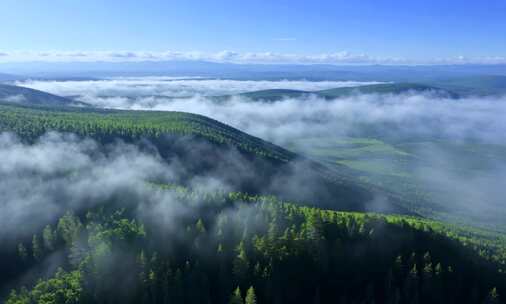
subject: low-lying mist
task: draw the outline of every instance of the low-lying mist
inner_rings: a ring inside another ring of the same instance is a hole
[[[2,160],[0,164],[0,191],[2,195],[0,202],[0,242],[19,239],[30,235],[48,223],[52,223],[66,211],[71,210],[77,212],[86,211],[102,204],[120,204],[119,207],[135,206],[141,214],[152,214],[164,219],[164,223],[171,223],[170,219],[179,215],[187,210],[169,193],[155,190],[150,182],[170,182],[184,170],[175,158],[171,163],[163,160],[155,150],[143,151],[134,145],[118,142],[104,146],[90,139],[80,138],[72,134],[48,133],[32,144],[23,143],[18,137],[9,133],[0,133],[0,156]],[[197,181],[199,185],[209,191],[226,189],[225,185],[211,178],[200,177]]]
[[[2,195],[0,202],[0,242],[17,240],[28,237],[69,210],[80,213],[104,206],[137,210],[138,216],[164,225],[164,229],[170,228],[174,219],[193,210],[195,206],[184,204],[176,199],[173,192],[161,190],[160,184],[170,184],[187,187],[200,193],[227,193],[231,191],[240,191],[252,194],[271,194],[296,202],[314,203],[323,206],[356,210],[368,207],[367,203],[373,203],[374,197],[354,187],[340,184],[338,189],[330,189],[331,184],[319,176],[310,163],[303,160],[295,160],[289,163],[277,162],[261,158],[251,158],[233,147],[220,147],[211,143],[191,137],[165,138],[163,143],[172,150],[161,152],[155,143],[145,139],[133,142],[100,142],[68,133],[49,132],[30,144],[10,133],[0,133],[0,191]],[[336,193],[347,197],[346,201],[340,196],[335,197]]]
[[[252,91],[272,89],[287,89],[313,91],[343,87],[350,87],[381,83],[379,82],[335,81],[323,81],[315,82],[302,80],[298,81],[292,80],[243,80],[221,79],[210,79],[198,77],[121,77],[102,80],[80,81],[27,81],[17,82],[16,85],[23,86],[63,96],[79,96],[84,99],[100,96],[133,98],[154,96],[175,97],[186,97],[198,95],[210,96],[236,94]]]
[[[438,192],[437,201],[448,212],[484,223],[492,217],[503,217],[503,198],[506,194],[502,182],[506,176],[506,158],[503,153],[506,145],[506,97],[469,97],[458,99],[442,98],[430,92],[423,93],[354,95],[328,101],[311,95],[298,98],[288,98],[273,102],[256,101],[239,96],[218,102],[206,96],[230,94],[272,88],[283,89],[316,90],[370,83],[290,81],[247,81],[196,79],[142,78],[109,80],[54,82],[34,81],[19,84],[61,95],[72,95],[83,101],[98,107],[137,110],[181,111],[201,114],[221,121],[248,133],[304,153],[297,140],[308,138],[375,138],[401,149],[406,144],[412,144],[405,156],[409,165],[405,166],[403,174],[419,185],[422,190]],[[374,156],[375,165],[391,168],[398,166],[398,159],[390,157],[383,158]]]
[[[380,133],[422,135],[431,138],[449,137],[458,140],[471,139],[485,142],[506,143],[506,123],[502,118],[506,112],[506,97],[470,97],[457,100],[438,97],[430,92],[393,95],[381,95],[375,94],[357,95],[331,100],[327,100],[310,95],[298,98],[288,98],[275,102],[254,101],[237,95],[226,102],[216,102],[206,96],[228,95],[264,89],[290,89],[314,91],[324,89],[372,84],[375,82],[303,81],[250,81],[164,77],[145,77],[143,78],[119,78],[107,80],[87,81],[30,81],[17,83],[20,85],[49,92],[57,95],[71,96],[97,107],[120,109],[174,111],[182,111],[200,114],[211,117],[264,139],[283,144],[292,139],[309,136],[313,137],[357,135],[366,125],[370,130],[388,123],[388,128],[376,131]]]

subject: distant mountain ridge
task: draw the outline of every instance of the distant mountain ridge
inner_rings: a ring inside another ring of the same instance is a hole
[[[152,76],[156,75],[173,76],[201,76],[246,79],[292,79],[325,80],[385,81],[406,82],[426,82],[436,79],[483,75],[506,75],[506,64],[486,65],[473,64],[447,65],[344,65],[320,64],[244,64],[186,60],[173,60],[171,61],[100,62],[39,62],[5,63],[0,64],[0,70],[9,73],[41,77],[68,76],[90,77],[133,76]]]

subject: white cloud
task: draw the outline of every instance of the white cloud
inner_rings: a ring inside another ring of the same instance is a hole
[[[26,99],[24,95],[13,95],[11,96],[5,97],[4,100],[8,102],[15,103],[21,103],[26,102]]]
[[[271,103],[253,103],[238,96],[227,103],[216,103],[204,96],[226,95],[266,89],[293,89],[311,91],[371,84],[376,82],[328,81],[252,81],[165,77],[124,77],[105,80],[87,81],[32,81],[20,82],[16,84],[64,96],[77,96],[81,100],[99,107],[125,109],[148,110],[166,110],[190,112],[209,116],[257,136],[282,144],[298,136],[328,136],[347,133],[364,124],[390,123],[398,126],[400,130],[409,130],[412,134],[446,135],[456,138],[464,138],[469,136],[494,142],[506,142],[506,124],[502,118],[506,113],[506,97],[471,97],[459,100],[436,98],[430,94],[379,95],[368,95],[354,96],[333,100],[325,100],[315,97],[288,99]]]
[[[191,51],[185,52],[168,50],[160,52],[144,51],[56,51],[39,52],[27,51],[0,52],[1,62],[27,62],[32,61],[55,62],[89,62],[102,61],[106,62],[145,61],[171,61],[180,60],[236,63],[289,64],[406,64],[495,64],[506,63],[506,56],[470,57],[460,56],[419,60],[411,58],[387,57],[380,57],[362,53],[353,53],[345,51],[339,51],[327,53],[311,54],[280,53],[272,52],[239,52],[227,50],[211,53],[207,52]],[[277,41],[294,41],[296,38],[273,38]]]
[[[158,96],[173,97],[185,97],[199,95],[224,95],[241,93],[251,91],[270,89],[289,89],[311,91],[321,90],[342,87],[348,87],[379,83],[377,82],[337,81],[320,81],[316,82],[301,80],[294,81],[290,80],[272,81],[267,80],[257,81],[241,80],[219,79],[204,79],[197,77],[164,77],[121,77],[104,80],[84,81],[24,81],[15,83],[18,85],[40,90],[63,96],[89,96],[93,98],[102,96],[127,97],[129,98]]]

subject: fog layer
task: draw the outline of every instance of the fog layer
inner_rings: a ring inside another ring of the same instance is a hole
[[[23,85],[61,95],[73,95],[95,106],[109,108],[143,110],[182,111],[201,114],[218,120],[251,134],[301,152],[302,148],[296,142],[302,138],[375,138],[401,149],[407,144],[412,145],[402,161],[409,163],[404,168],[403,176],[412,177],[415,184],[424,191],[445,192],[437,198],[439,204],[452,213],[468,216],[485,223],[492,215],[499,216],[504,208],[503,198],[506,194],[501,182],[506,175],[506,160],[504,156],[506,141],[506,97],[469,97],[456,100],[444,98],[430,92],[423,93],[353,95],[328,101],[311,95],[298,98],[287,98],[274,102],[255,101],[239,96],[234,97],[226,101],[218,102],[206,96],[230,94],[269,88],[284,89],[315,90],[354,85],[366,83],[291,81],[244,81],[226,80],[157,78],[128,78],[94,81],[43,82],[37,81],[22,83]],[[382,159],[374,159],[375,165],[393,168],[398,167],[399,159],[390,157]],[[402,178],[393,185],[404,183],[407,178]]]

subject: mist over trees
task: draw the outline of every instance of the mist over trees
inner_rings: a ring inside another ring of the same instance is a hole
[[[157,303],[186,302],[191,303],[214,302],[221,303],[320,302],[339,301],[347,303],[378,302],[476,303],[500,293],[505,288],[502,274],[497,273],[497,267],[504,262],[504,253],[476,243],[472,246],[464,245],[472,239],[447,237],[448,233],[459,233],[448,227],[439,227],[434,223],[399,217],[336,212],[298,206],[279,201],[272,197],[254,197],[239,193],[197,193],[185,188],[169,186],[156,186],[157,190],[172,195],[171,207],[192,205],[193,210],[171,220],[174,230],[164,229],[154,217],[171,215],[115,208],[110,205],[100,206],[80,215],[67,213],[42,231],[45,245],[48,234],[53,246],[20,243],[14,262],[23,269],[49,258],[56,252],[63,252],[59,267],[53,275],[36,283],[32,290],[22,289],[10,292],[7,303],[22,303],[42,300],[66,303]],[[146,202],[136,207],[149,209],[152,203]],[[488,257],[480,256],[482,249],[490,253]],[[41,234],[35,233],[32,239],[37,240]]]

